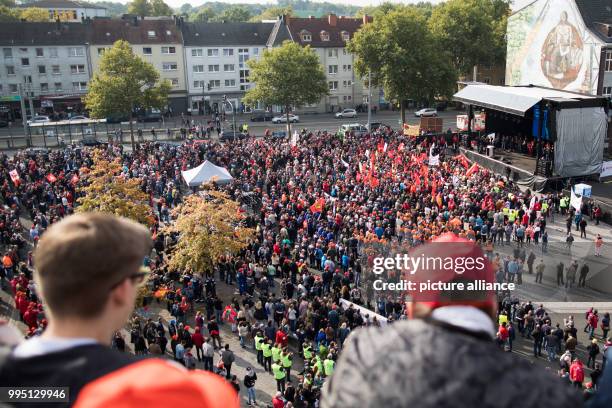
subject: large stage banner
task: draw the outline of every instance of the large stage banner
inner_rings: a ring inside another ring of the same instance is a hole
[[[587,28],[577,7],[573,0],[539,0],[517,11],[508,19],[507,36],[506,85],[512,86],[533,84],[562,90],[592,94],[597,94],[601,50],[603,42]]]

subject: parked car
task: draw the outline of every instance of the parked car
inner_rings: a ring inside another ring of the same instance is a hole
[[[357,117],[357,113],[355,109],[345,109],[341,112],[339,112],[335,114],[335,117],[338,118],[353,118]]]
[[[51,121],[49,117],[47,116],[35,116],[33,117],[27,121],[28,126],[29,125],[37,123],[47,123]]]
[[[415,112],[415,116],[418,117],[433,117],[437,116],[437,110],[434,108],[424,108]]]
[[[5,119],[0,119],[0,127],[8,127],[8,121],[4,120]]]
[[[287,136],[287,132],[283,130],[284,131],[274,131],[271,133],[271,137],[274,138],[286,138]]]
[[[138,117],[138,121],[141,122],[158,122],[162,120],[162,116],[161,111],[160,111],[156,109],[151,109],[151,110]]]
[[[277,116],[273,118],[272,119],[272,123],[277,124],[283,123],[287,123],[287,117],[284,113],[283,115]],[[290,114],[289,115],[289,120],[291,123],[295,123],[299,122],[300,119],[298,115]]]
[[[104,143],[98,140],[94,137],[90,135],[85,135],[81,142],[82,145],[85,146],[93,147],[103,145]]]
[[[367,134],[368,132],[367,127],[359,124],[357,123],[353,123],[355,124],[343,124],[339,129],[337,133],[338,136],[343,136],[347,131],[352,132],[357,136],[363,136]]]
[[[370,122],[370,127],[371,131],[375,131],[379,129],[380,128],[387,127],[391,128],[391,126],[381,122],[372,122],[371,124]]]
[[[250,120],[253,122],[260,122],[271,121],[273,118],[273,114],[269,112],[265,112],[263,113],[259,113],[252,116]]]
[[[81,115],[77,115],[67,119],[70,121],[88,120],[89,120],[89,118],[85,116]]]
[[[127,122],[129,121],[129,117],[128,116],[118,115],[111,115],[106,118],[106,123],[114,124],[116,123]]]
[[[219,137],[220,141],[225,141],[237,139],[241,140],[247,138],[246,134],[242,133],[238,131],[230,130],[224,130],[220,135]]]

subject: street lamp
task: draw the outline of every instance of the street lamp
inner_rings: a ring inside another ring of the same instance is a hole
[[[223,95],[223,100],[224,106],[226,102],[227,103],[229,104],[232,110],[232,116],[234,136],[235,138],[235,133],[237,129],[236,130],[235,111],[234,106],[231,101],[227,100],[227,99],[226,95]]]

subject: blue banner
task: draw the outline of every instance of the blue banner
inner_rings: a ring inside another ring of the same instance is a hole
[[[549,140],[549,133],[547,124],[548,120],[548,115],[549,111],[547,107],[546,109],[545,107],[543,115],[542,128],[542,139],[545,140]]]
[[[536,105],[533,109],[533,118],[532,131],[532,135],[535,139],[539,139],[540,135],[540,107]]]

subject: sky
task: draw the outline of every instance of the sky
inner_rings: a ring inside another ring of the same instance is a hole
[[[384,0],[327,0],[330,2],[342,4],[347,4],[360,6],[375,5],[385,2]],[[172,7],[179,7],[186,3],[190,3],[195,7],[207,3],[204,1],[170,0],[165,0],[166,3]],[[274,4],[277,2],[273,0],[217,0],[229,3],[265,3]],[[534,0],[514,0],[513,9],[519,8]],[[407,4],[420,2],[422,0],[386,0],[395,3],[403,3]],[[129,3],[131,0],[112,0],[114,1],[118,1],[122,3]],[[444,0],[429,0],[430,2],[435,4]]]

